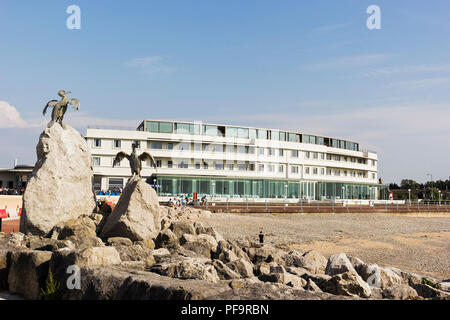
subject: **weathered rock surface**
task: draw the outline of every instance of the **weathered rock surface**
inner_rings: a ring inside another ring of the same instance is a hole
[[[206,257],[210,258],[212,252],[216,251],[217,246],[217,242],[211,235],[205,234],[196,235],[188,234],[183,234],[180,239],[180,243],[185,249],[190,250]]]
[[[367,282],[371,286],[377,287],[383,289],[391,287],[398,284],[402,284],[402,278],[397,274],[388,268],[382,268],[375,264],[362,264],[359,268],[359,273],[363,280]]]
[[[92,175],[90,151],[85,140],[78,131],[67,125],[64,130],[60,125],[56,124],[44,130],[40,137],[36,148],[37,154],[37,161],[28,183],[23,199],[23,207],[20,224],[20,232],[29,233],[40,235],[46,235],[56,224],[70,220],[84,214],[91,214],[96,206],[92,190]]]
[[[243,277],[247,278],[252,277],[254,276],[252,264],[246,260],[242,258],[233,261],[226,264],[228,267]]]
[[[324,291],[332,294],[341,295],[354,296],[356,297],[369,298],[371,294],[371,290],[368,284],[362,280],[362,278],[354,271],[347,271],[347,272],[336,274],[329,280],[325,284],[319,287]]]
[[[220,279],[215,268],[208,259],[196,259],[190,258],[181,257],[177,258],[173,258],[156,264],[151,267],[150,270],[159,274],[173,278],[188,279],[195,279],[204,280],[212,282],[216,282],[220,280]]]
[[[137,241],[144,240],[156,237],[161,227],[158,198],[156,192],[143,180],[139,177],[135,176],[129,179],[118,202],[113,211],[109,216],[101,232],[101,238],[106,239],[110,237],[123,237],[128,238],[132,241]]]
[[[328,275],[333,276],[339,274],[341,274],[347,272],[352,272],[356,273],[356,271],[353,266],[349,259],[347,257],[345,253],[338,253],[340,254],[335,254],[331,256],[328,260],[326,267],[325,273]]]
[[[396,285],[386,288],[382,291],[382,293],[383,297],[388,299],[405,300],[412,300],[417,298],[418,296],[417,292],[414,289],[407,285],[401,284],[396,284]]]
[[[47,251],[29,250],[23,250],[19,251],[11,252],[10,261],[11,259],[11,264],[8,277],[9,293],[18,294],[28,299],[40,299],[40,289],[45,287],[45,281],[47,277],[49,265],[49,262],[52,256],[52,253]]]

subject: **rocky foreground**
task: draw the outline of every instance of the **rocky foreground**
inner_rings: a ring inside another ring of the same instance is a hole
[[[326,258],[315,251],[284,250],[271,245],[261,245],[248,240],[236,241],[225,240],[213,227],[204,227],[197,219],[211,216],[209,211],[194,209],[179,209],[159,207],[160,227],[157,234],[150,238],[132,241],[128,227],[125,237],[116,236],[106,238],[107,232],[101,233],[107,217],[97,213],[82,216],[57,225],[45,237],[22,233],[0,234],[0,290],[19,295],[28,299],[421,299],[449,299],[450,295],[444,282],[392,268],[368,264],[355,257],[348,257],[343,253],[338,253]],[[80,269],[79,288],[73,272],[73,264]]]

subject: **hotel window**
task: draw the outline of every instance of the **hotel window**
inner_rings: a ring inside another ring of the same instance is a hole
[[[280,157],[284,156],[284,150],[283,149],[279,149],[279,155]]]
[[[296,158],[298,157],[298,150],[291,150],[291,157]]]
[[[298,166],[291,166],[291,173],[296,174],[298,173]]]
[[[168,163],[168,168],[172,168],[173,164],[172,160],[169,160]]]
[[[264,155],[264,148],[259,148],[259,153],[260,155]]]
[[[281,132],[279,133],[280,141],[286,141],[286,132]]]
[[[160,160],[156,160],[156,166],[160,168],[161,166],[162,168],[162,161]]]
[[[140,149],[141,145],[139,140],[135,140],[134,142],[133,140],[133,144],[135,144],[137,149]]]
[[[376,178],[376,174],[374,173],[372,173],[372,179],[375,180]]]
[[[300,142],[300,136],[297,134],[292,133],[288,133],[288,141],[293,142]]]
[[[153,142],[148,142],[149,146],[149,149],[162,149],[162,142],[152,141]]]
[[[232,153],[236,152],[235,151],[235,149],[234,145],[227,145],[227,152]]]
[[[269,165],[268,166],[268,171],[270,172],[274,172],[275,170],[275,166],[271,164]]]
[[[343,161],[347,162],[348,161],[346,156],[344,156],[344,160]]]
[[[326,170],[326,174],[329,175],[331,175],[331,169],[327,168]]]
[[[234,164],[227,164],[228,171],[229,170],[233,170],[234,168]]]
[[[101,146],[101,139],[94,139],[93,142],[93,146],[97,148],[100,148]]]
[[[159,125],[159,132],[162,133],[172,133],[173,131],[173,123],[169,122],[160,122]]]
[[[195,169],[200,169],[201,167],[200,163],[198,162],[196,162],[195,165]]]
[[[182,161],[178,163],[178,168],[188,168],[188,163],[184,161]]]
[[[267,130],[263,130],[259,129],[257,130],[258,138],[259,139],[267,139]]]
[[[224,146],[220,144],[216,145],[213,145],[213,150],[216,152],[224,152]]]
[[[325,169],[324,168],[320,168],[320,175],[324,175],[325,173]]]
[[[215,169],[218,170],[224,170],[224,164],[222,163],[215,163]]]
[[[310,152],[305,152],[305,158],[308,159],[310,158]]]
[[[238,138],[247,139],[249,138],[249,129],[245,128],[238,128]]]
[[[334,170],[334,175],[336,176],[340,176],[340,170]]]
[[[357,160],[353,157],[351,157],[351,162],[355,163],[356,161]]]
[[[93,166],[100,166],[100,157],[92,157],[92,160]]]
[[[153,132],[158,132],[159,130],[159,123],[154,121],[146,121],[145,123],[146,127],[146,131]]]
[[[270,136],[271,140],[276,140],[278,141],[280,136],[278,131],[270,131]]]
[[[273,148],[268,148],[268,154],[269,156],[273,156],[275,152]]]
[[[174,149],[173,148],[173,143],[168,143],[167,145],[167,149],[170,150]]]
[[[199,152],[201,152],[201,144],[197,143],[194,143],[194,151]]]
[[[325,142],[323,137],[317,137],[317,142],[316,140],[317,144],[321,145],[325,145]]]
[[[238,149],[238,153],[245,153],[245,154],[249,153],[249,147],[247,146],[238,146],[237,149]]]
[[[249,129],[249,138],[252,139],[256,139],[257,137],[257,130],[255,129]]]
[[[371,160],[371,165],[374,166],[375,166],[375,160]]]
[[[335,155],[334,158],[335,161],[340,161],[340,156],[339,155]]]
[[[326,154],[326,158],[327,160],[331,160],[331,154]]]
[[[279,165],[278,168],[278,172],[280,173],[284,172],[284,166],[283,165]]]
[[[345,177],[346,175],[347,177],[347,171],[345,170],[343,172]]]
[[[193,125],[182,123],[176,123],[175,125],[176,129],[176,133],[179,134],[191,134],[190,126],[192,126]]]
[[[238,170],[241,171],[247,171],[248,167],[247,164],[238,164]]]
[[[121,148],[121,140],[114,140],[113,144],[114,148]]]
[[[203,144],[203,150],[204,152],[208,152],[208,146],[210,145],[206,144]]]
[[[231,127],[227,127],[226,130],[226,137],[237,138],[238,136],[238,128]]]
[[[189,150],[189,144],[187,143],[178,143],[177,148],[179,150]]]
[[[313,155],[313,159],[318,159],[318,153],[317,152],[313,152],[312,155]]]
[[[309,167],[305,167],[305,174],[310,174],[310,168]]]
[[[325,154],[324,153],[320,153],[320,157],[323,161],[325,158]]]
[[[258,167],[258,171],[262,171],[260,172],[264,171],[264,164],[259,164]]]
[[[313,168],[313,174],[316,175],[318,174],[318,168]]]

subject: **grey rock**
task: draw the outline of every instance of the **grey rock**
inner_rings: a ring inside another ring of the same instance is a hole
[[[401,284],[396,284],[396,285],[386,288],[382,291],[382,293],[383,297],[388,299],[405,300],[412,300],[417,298],[418,296],[417,292],[414,289],[407,285]]]
[[[214,259],[216,260],[213,260],[212,264],[215,268],[220,279],[221,280],[227,280],[238,279],[242,277],[237,273],[227,266],[220,260]]]
[[[30,232],[37,235],[47,235],[56,224],[76,218],[83,214],[91,214],[96,207],[94,196],[92,190],[92,181],[93,173],[91,167],[91,156],[86,142],[79,132],[67,125],[65,129],[58,125],[54,125],[49,128],[46,128],[40,136],[36,149],[37,153],[37,161],[28,183],[23,199],[23,206],[20,224],[20,231],[24,233]]]
[[[169,229],[165,229],[165,230],[160,231],[155,240],[155,247],[158,248],[167,248],[176,246],[179,242],[179,241],[177,237],[173,232],[173,231]]]
[[[187,234],[183,234],[180,239],[180,243],[185,249],[190,250],[206,257],[210,258],[213,251],[216,251],[217,246],[217,242],[211,235],[203,234],[198,235]]]
[[[133,176],[128,181],[119,200],[112,213],[108,218],[101,232],[101,238],[105,239],[111,237],[126,237],[133,241],[138,241],[156,237],[160,230],[160,222],[158,196],[153,188],[138,176]]]
[[[227,266],[240,275],[245,278],[253,277],[254,275],[253,271],[253,267],[251,263],[242,258],[233,261],[226,264]]]
[[[354,271],[347,271],[347,272],[335,274],[333,277],[320,287],[323,291],[337,295],[343,295],[352,296],[356,297],[369,298],[371,294],[371,290],[367,283],[363,281],[361,277]]]
[[[107,239],[107,243],[108,245],[117,246],[129,246],[133,245],[133,243],[130,239],[122,237],[112,237]]]
[[[18,294],[28,299],[40,299],[40,289],[45,287],[45,282],[47,275],[49,266],[49,262],[52,256],[52,252],[33,250],[28,250],[24,250],[11,252],[10,261],[11,259],[11,265],[9,269],[8,280],[9,292],[13,294]]]
[[[177,238],[181,238],[183,234],[187,234],[196,235],[196,232],[194,227],[192,223],[187,221],[181,220],[176,220],[178,221],[173,221],[169,228],[175,235]]]
[[[343,273],[348,272],[352,272],[356,273],[356,271],[350,261],[345,254],[346,253],[338,253],[340,254],[335,254],[331,256],[328,260],[326,267],[325,274],[332,276]]]

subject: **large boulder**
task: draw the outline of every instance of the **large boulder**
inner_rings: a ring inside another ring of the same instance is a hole
[[[245,278],[253,277],[254,276],[252,264],[246,260],[242,258],[233,261],[226,264],[228,267]]]
[[[398,284],[384,289],[382,292],[383,297],[388,299],[403,300],[410,300],[417,299],[418,297],[416,290],[407,285],[402,284]]]
[[[340,254],[335,254],[331,256],[328,260],[326,267],[325,272],[328,275],[333,276],[337,274],[341,274],[347,272],[352,272],[356,273],[356,271],[348,258],[345,253],[338,253]]]
[[[185,249],[190,250],[204,256],[209,258],[211,257],[211,253],[215,251],[217,247],[217,243],[215,239],[211,235],[205,234],[201,234],[197,236],[189,234],[183,234],[180,240],[180,243]]]
[[[325,284],[320,287],[323,291],[337,295],[343,295],[356,297],[369,298],[371,295],[371,290],[368,284],[354,271],[347,271],[347,272],[336,274],[329,280]]]
[[[367,282],[371,287],[376,287],[384,289],[397,285],[402,284],[403,282],[402,278],[392,270],[388,268],[382,268],[375,264],[364,264],[359,267],[359,273],[363,280]]]
[[[220,279],[214,266],[209,259],[200,259],[181,257],[177,257],[175,258],[170,258],[160,263],[151,266],[150,271],[166,276],[173,278],[186,279],[194,279],[205,280],[211,282],[218,282]]]
[[[307,270],[310,272],[317,274],[324,274],[327,263],[327,259],[315,250],[311,250],[303,254],[297,251],[293,250],[283,256],[283,259],[287,265],[285,266],[302,268]]]
[[[133,241],[139,241],[156,237],[161,227],[159,212],[159,208],[158,197],[154,189],[142,179],[138,176],[134,176],[129,179],[115,208],[108,218],[101,232],[101,238],[118,237],[126,237]]]
[[[59,124],[55,124],[49,128],[46,128],[40,136],[36,149],[37,153],[37,161],[28,183],[23,199],[23,206],[20,222],[20,231],[24,233],[32,232],[32,234],[45,235],[58,223],[67,221],[83,214],[91,214],[96,207],[96,203],[92,190],[92,182],[93,172],[91,168],[91,158],[89,149],[85,140],[78,131],[67,125],[63,129]]]
[[[47,275],[49,266],[49,262],[52,256],[52,252],[33,250],[22,250],[20,251],[11,252],[10,261],[11,259],[11,265],[9,269],[8,281],[9,287],[9,293],[18,294],[28,299],[40,299],[41,289],[45,289],[45,282]]]

